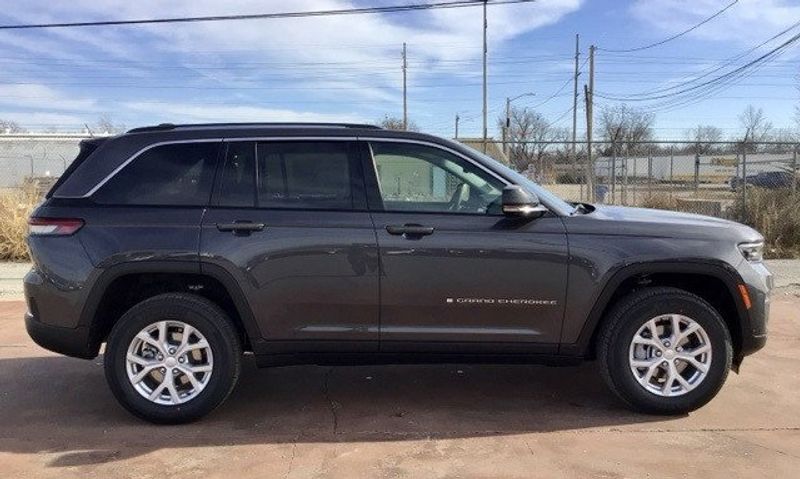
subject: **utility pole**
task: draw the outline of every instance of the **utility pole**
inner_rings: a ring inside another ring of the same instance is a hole
[[[508,142],[511,130],[510,131],[511,123],[511,101],[510,97],[506,97],[506,110],[505,121],[503,129],[503,150],[504,154],[508,155],[508,147],[507,142]]]
[[[458,139],[459,131],[459,124],[460,118],[458,114],[456,114],[455,117],[455,133],[454,138],[457,139]]]
[[[488,127],[488,71],[487,58],[488,54],[487,35],[488,26],[487,11],[488,0],[484,0],[483,5],[483,131],[482,137],[483,153],[487,153]]]
[[[579,66],[579,34],[576,34],[574,70],[573,100],[572,141],[572,151],[573,161],[576,161],[576,151],[577,129],[577,114],[578,92]]]
[[[594,80],[594,66],[595,46],[591,45],[589,51],[589,85],[584,85],[586,106],[587,126],[587,176],[586,181],[588,190],[589,202],[593,201],[594,193],[593,183],[594,173],[592,149],[593,117],[593,102]]]
[[[402,58],[403,86],[403,130],[407,130],[408,128],[407,96],[407,53],[406,42],[403,43]]]

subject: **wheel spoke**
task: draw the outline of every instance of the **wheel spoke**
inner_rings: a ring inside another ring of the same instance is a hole
[[[167,378],[165,374],[163,381],[152,391],[153,392],[149,395],[149,399],[152,401],[156,400],[167,386],[167,382],[166,384]]]
[[[677,344],[681,337],[680,323],[681,321],[679,315],[673,314],[670,315],[671,327],[672,329],[671,334],[673,341],[673,347]]]
[[[196,373],[210,372],[213,370],[213,366],[209,365],[187,365],[186,368],[189,371],[193,374]]]
[[[710,345],[705,344],[691,350],[684,351],[679,357],[695,357],[702,354],[712,351]]]
[[[167,388],[171,398],[173,404],[177,404],[182,401],[180,401],[180,397],[177,390],[175,386],[174,376],[168,374],[165,380],[167,381]]]
[[[131,382],[135,384],[139,383],[146,377],[155,369],[159,366],[157,363],[155,363],[146,366],[134,376],[131,378]]]
[[[647,326],[648,330],[650,331],[652,340],[655,342],[660,344],[659,340],[658,342],[659,336],[656,322],[655,318],[648,321]]]
[[[651,346],[659,350],[663,350],[663,344],[656,339],[647,338],[640,336],[635,336],[633,339],[633,343],[642,345]]]
[[[204,338],[196,343],[190,344],[184,347],[180,352],[184,354],[198,349],[204,349],[210,346]],[[180,355],[177,352],[176,355]]]
[[[147,344],[156,348],[160,353],[165,354],[164,348],[160,341],[154,340],[146,331],[140,331],[136,337],[143,342]]]
[[[198,388],[202,385],[200,383],[195,376],[193,372],[184,368],[180,368],[180,369],[185,376],[190,382],[191,383],[193,388]]]
[[[650,359],[637,359],[631,360],[631,366],[638,368],[649,368],[654,365],[657,365],[661,358],[652,358]]]
[[[708,371],[708,367],[706,364],[702,363],[692,356],[681,356],[680,359],[690,364],[702,374],[706,374]]]
[[[674,376],[674,377],[678,382],[684,389],[686,391],[693,389],[693,387],[676,369]],[[672,368],[676,367],[673,364]]]
[[[686,338],[700,329],[700,325],[693,322],[683,331],[676,338],[676,345]]]

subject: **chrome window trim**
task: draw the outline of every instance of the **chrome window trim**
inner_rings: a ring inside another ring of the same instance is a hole
[[[405,143],[418,144],[431,147],[448,152],[474,165],[488,173],[500,181],[506,186],[513,184],[507,180],[507,179],[466,155],[451,148],[436,143],[423,140],[410,139],[394,138],[368,137],[359,137],[359,141],[365,141]],[[371,160],[375,165],[371,147],[370,148]]]
[[[122,170],[137,158],[146,152],[156,147],[174,144],[199,143],[222,142],[223,138],[217,138],[213,139],[202,139],[180,140],[172,140],[154,143],[147,146],[139,150],[122,163],[86,193],[78,198],[86,198],[90,197]]]
[[[223,143],[255,141],[345,141],[384,142],[418,144],[442,150],[458,157],[476,166],[494,177],[506,186],[514,184],[501,175],[472,158],[458,151],[435,142],[406,138],[394,138],[369,135],[371,136],[305,136],[301,137],[273,136],[240,137],[230,138],[203,138],[180,140],[169,140],[151,144],[136,152],[111,172],[86,193],[78,198],[89,198],[122,170],[137,158],[151,149],[161,146],[175,144],[219,142]],[[374,156],[370,144],[370,160],[375,168]],[[549,211],[553,209],[545,204]]]

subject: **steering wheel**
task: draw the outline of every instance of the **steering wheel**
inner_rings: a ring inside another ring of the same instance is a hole
[[[464,182],[458,184],[448,204],[448,211],[459,211],[464,201],[463,197],[465,192],[468,187]]]

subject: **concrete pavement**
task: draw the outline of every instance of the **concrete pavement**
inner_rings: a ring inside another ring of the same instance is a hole
[[[63,478],[108,477],[230,478],[235,477],[304,478],[379,478],[684,477],[727,478],[734,477],[796,477],[800,464],[800,299],[795,295],[776,295],[767,348],[745,361],[740,375],[732,374],[717,399],[689,416],[666,418],[629,413],[605,388],[593,364],[560,368],[536,366],[374,366],[328,368],[309,366],[257,370],[249,357],[235,393],[218,411],[198,423],[176,427],[155,426],[136,420],[118,406],[105,385],[101,358],[89,361],[60,357],[40,349],[29,340],[22,325],[23,302],[0,301],[0,477]]]

